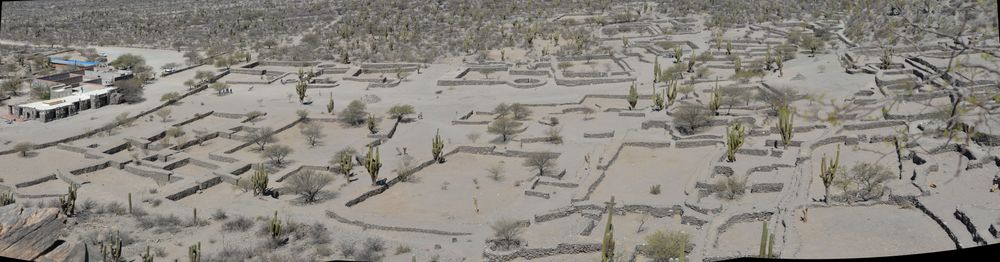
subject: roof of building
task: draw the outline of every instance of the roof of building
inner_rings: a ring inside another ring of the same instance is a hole
[[[53,58],[50,57],[50,63],[69,65],[82,66],[86,67],[95,66],[99,64],[99,62],[92,62],[69,59]]]
[[[35,102],[19,105],[20,107],[31,108],[41,111],[49,110],[67,106],[78,101],[89,100],[93,96],[105,94],[116,88],[110,87],[101,89],[83,92],[59,98]]]

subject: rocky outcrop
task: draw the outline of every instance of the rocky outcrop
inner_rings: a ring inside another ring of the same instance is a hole
[[[35,260],[49,251],[51,247],[58,243],[58,237],[65,226],[66,218],[60,214],[60,210],[55,208],[37,209],[24,209],[19,205],[8,205],[0,208],[0,257],[27,260]]]

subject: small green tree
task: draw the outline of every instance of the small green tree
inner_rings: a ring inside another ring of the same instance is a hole
[[[538,175],[541,176],[545,174],[549,170],[555,167],[555,160],[558,156],[556,154],[551,152],[546,151],[532,154],[525,159],[523,165],[526,167],[532,168],[539,171]]]
[[[15,145],[14,148],[15,151],[18,152],[21,157],[27,157],[28,155],[34,147],[34,144],[33,144],[29,142],[22,142]]]
[[[397,121],[401,121],[404,116],[415,113],[413,106],[406,104],[402,105],[396,105],[392,107],[388,110],[388,114],[397,119]]]

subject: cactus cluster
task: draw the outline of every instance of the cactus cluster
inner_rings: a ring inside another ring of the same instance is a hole
[[[733,125],[728,128],[727,133],[727,137],[726,144],[727,148],[726,155],[728,162],[733,162],[736,160],[735,155],[737,151],[741,148],[744,143],[746,135],[746,130],[742,123],[736,121]]]
[[[0,193],[0,206],[4,206],[15,203],[14,195],[13,192],[3,192],[5,193]]]
[[[602,243],[601,251],[602,257],[602,262],[606,262],[613,261],[614,255],[615,242],[613,236],[613,226],[612,221],[614,206],[614,196],[612,196],[608,204],[607,208],[607,212],[608,218],[604,236]]]
[[[778,108],[778,118],[777,129],[779,130],[784,148],[788,149],[787,148],[791,141],[793,134],[793,130],[794,108],[788,105],[783,105]]]
[[[369,145],[369,150],[365,157],[364,162],[365,167],[370,175],[373,186],[377,182],[378,176],[379,171],[382,165],[379,154],[379,150],[372,145]]]
[[[68,188],[68,193],[61,198],[59,198],[61,210],[67,216],[75,216],[75,202],[77,198],[77,187],[71,183]]]
[[[665,107],[663,94],[659,92],[657,92],[655,86],[653,87],[652,96],[653,104],[655,108],[655,110],[663,110]]]
[[[825,195],[824,202],[829,203],[829,188],[833,183],[834,179],[839,167],[840,145],[837,145],[837,150],[835,158],[828,162],[825,154],[821,159],[821,169],[820,176],[822,180],[825,190]]]
[[[277,239],[281,234],[282,227],[281,222],[278,217],[278,213],[279,212],[275,211],[269,225],[269,231],[272,238],[273,239]]]
[[[768,232],[767,221],[762,221],[762,229],[763,227],[761,238],[759,253],[759,258],[769,258],[773,257],[774,234]]]
[[[122,249],[122,242],[120,238],[116,232],[116,237],[106,242],[102,241],[100,250],[102,257],[103,261],[115,261],[113,262],[121,261]]]
[[[370,132],[372,134],[378,133],[376,119],[373,114],[369,114],[369,115],[366,121],[367,128]]]
[[[339,165],[341,172],[346,176],[344,177],[349,177],[350,175],[350,171],[354,166],[354,162],[352,158],[352,155],[348,154],[344,154],[339,161]]]
[[[310,77],[300,68],[298,71],[298,78],[299,80],[297,84],[296,82],[295,90],[297,95],[300,102],[303,102],[305,97],[306,97],[307,83],[308,83]]]
[[[441,138],[439,134],[439,130],[438,130],[432,142],[432,153],[434,161],[440,161],[444,146],[444,142],[442,138]]]
[[[253,190],[254,195],[261,195],[266,193],[268,185],[268,177],[267,168],[262,164],[258,164],[253,175],[251,175],[250,180],[251,186]]]
[[[710,101],[709,102],[709,107],[712,112],[717,115],[718,115],[718,110],[721,106],[722,93],[720,89],[716,87],[713,91],[712,97]]]
[[[885,70],[890,68],[891,67],[892,61],[892,56],[894,52],[893,49],[889,48],[890,49],[883,49],[883,52],[880,58],[880,60],[879,69]]]
[[[673,81],[667,86],[665,97],[666,95],[668,105],[673,105],[674,102],[677,97],[678,89],[678,85],[677,81]]]
[[[151,253],[150,248],[148,245],[144,254],[142,254],[141,258],[143,262],[152,262],[154,261],[154,257]]]
[[[682,62],[682,58],[683,54],[682,48],[680,46],[676,46],[678,47],[675,47],[674,52],[675,63],[679,63]]]
[[[190,246],[188,251],[189,259],[190,262],[200,262],[202,252],[201,251],[201,243],[199,242],[195,245]]]

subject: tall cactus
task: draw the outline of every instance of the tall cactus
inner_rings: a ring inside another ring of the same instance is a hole
[[[269,231],[271,235],[272,239],[277,239],[281,234],[282,227],[281,222],[278,217],[278,213],[279,212],[275,211],[271,221],[270,222],[269,227]]]
[[[678,89],[678,81],[671,81],[666,90],[666,95],[667,101],[669,105],[673,105],[674,102],[677,97]]]
[[[307,83],[309,80],[309,76],[300,68],[298,71],[298,77],[299,81],[296,83],[295,90],[298,96],[298,99],[303,103],[305,96],[306,98]]]
[[[382,165],[380,161],[379,153],[378,149],[373,146],[374,145],[369,145],[369,150],[365,157],[364,162],[365,167],[370,175],[373,186],[377,182],[378,176],[379,171]],[[372,153],[374,149],[374,154]]]
[[[682,48],[680,46],[676,46],[678,47],[675,47],[674,52],[675,63],[679,63],[682,62],[682,58],[683,54]]]
[[[59,198],[61,209],[66,216],[75,216],[75,202],[77,198],[77,188],[74,184],[70,184],[68,190],[67,194],[61,198]]]
[[[689,58],[688,63],[688,67],[687,71],[688,73],[692,73],[694,72],[694,68],[696,64],[697,60],[697,56],[692,49],[692,53]]]
[[[840,145],[837,145],[836,157],[832,160],[828,162],[825,154],[821,159],[821,169],[820,176],[822,180],[825,191],[824,203],[829,204],[829,189],[833,182],[836,174],[839,167]]]
[[[779,130],[784,148],[786,149],[791,142],[793,132],[794,108],[788,105],[783,105],[778,107],[778,118],[777,129]]]
[[[368,119],[367,117],[366,123],[367,127],[371,134],[374,134],[378,132],[377,127],[376,119],[373,114],[369,114]]]
[[[142,261],[145,262],[152,262],[154,261],[154,257],[151,253],[150,248],[150,246],[147,246],[146,251],[141,257]]]
[[[252,187],[254,195],[261,195],[266,193],[268,185],[268,175],[267,168],[262,164],[257,164],[254,174],[250,178],[251,187]]]
[[[614,206],[614,196],[612,196],[607,206],[607,210],[608,218],[604,236],[601,249],[602,258],[602,262],[606,262],[613,261],[614,255],[615,242],[613,236],[613,226],[612,221]]]
[[[102,241],[100,250],[102,257],[103,261],[108,261],[117,262],[121,260],[122,242],[117,232],[116,237],[110,240],[110,243]]]
[[[638,101],[639,95],[634,82],[633,82],[629,88],[629,92],[627,97],[627,101],[629,104],[629,108],[630,110],[634,109]]]
[[[444,142],[442,138],[440,137],[439,133],[439,129],[438,129],[434,138],[432,142],[432,153],[434,161],[440,161],[444,146]]]
[[[736,152],[741,148],[744,143],[746,135],[745,128],[740,122],[736,122],[728,128],[727,133],[727,138],[726,143],[727,149],[726,154],[728,162],[733,162],[736,160],[735,157]]]
[[[713,91],[712,97],[709,103],[709,107],[712,112],[716,115],[718,115],[718,110],[721,106],[721,102],[722,94],[721,90],[719,88],[715,88]]]
[[[654,73],[654,85],[660,79],[661,69],[658,59],[659,56],[655,56],[654,59],[654,65],[653,69]]]
[[[4,206],[15,203],[16,202],[14,196],[13,192],[2,192],[4,193],[0,193],[0,206]]]
[[[759,250],[759,257],[763,258],[768,257],[768,232],[767,221],[762,221],[762,231]]]
[[[332,92],[331,92],[326,108],[329,114],[333,114],[335,105],[334,99],[332,97]]]
[[[132,194],[130,191],[128,194],[128,211],[131,215],[133,213],[133,209]]]
[[[353,155],[351,154],[344,154],[339,160],[339,164],[341,172],[346,176],[344,177],[349,177],[351,169],[353,169],[354,165]]]
[[[201,243],[199,242],[195,245],[190,246],[188,251],[189,259],[190,262],[200,262],[202,252],[201,251]]]

